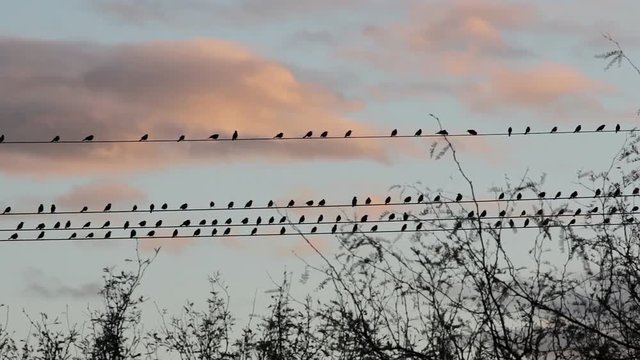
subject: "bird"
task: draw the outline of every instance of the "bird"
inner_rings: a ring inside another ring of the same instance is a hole
[[[410,196],[406,196],[408,197],[405,197],[403,201],[405,202],[403,203],[407,203],[411,202],[412,197]]]
[[[38,207],[38,211],[37,209],[38,214],[42,213],[44,210],[44,205],[42,204],[41,203]]]
[[[502,210],[501,212],[500,210],[499,217],[504,217],[506,214],[506,210]]]
[[[422,129],[418,129],[414,134],[414,136],[421,136],[422,134]]]
[[[301,216],[299,219],[298,223],[303,223],[305,221],[305,217],[306,216],[302,215]]]
[[[284,133],[282,132],[280,132],[274,136],[274,139],[282,139],[284,135]]]
[[[616,124],[615,131],[616,133],[620,131],[621,127],[620,128],[620,124]]]
[[[82,229],[86,228],[90,227],[91,223],[90,221],[88,222],[87,222],[84,224],[82,228],[84,228]]]
[[[638,195],[640,192],[640,188],[637,187],[633,189],[632,194],[634,195]]]
[[[246,208],[250,208],[252,206],[253,202],[252,200],[249,200],[245,205],[244,207]]]
[[[390,135],[391,137],[395,137],[396,136],[398,132],[397,129],[393,129]]]
[[[367,197],[365,201],[366,206],[367,205],[370,205],[372,203],[372,199],[369,197]]]
[[[403,215],[403,221],[407,221],[409,217],[409,214],[406,212],[404,212]]]
[[[93,238],[94,236],[94,234],[95,233],[91,232],[84,237],[86,238]]]
[[[214,226],[218,224],[218,220],[217,219],[213,219],[215,220],[212,220],[211,225]]]
[[[224,232],[223,235],[225,235],[225,236],[230,234],[231,230],[231,228],[227,227]]]
[[[167,203],[163,203],[163,205],[161,207],[162,210],[166,210],[168,209],[168,205]]]
[[[468,129],[467,132],[471,135],[478,135],[477,131],[473,129]]]
[[[67,221],[65,225],[65,229],[68,229],[71,225],[71,221]]]
[[[522,198],[522,194],[520,193],[518,193],[516,197],[517,200],[521,200]]]
[[[237,140],[238,136],[238,132],[239,131],[235,130],[232,136],[232,141],[233,141]]]
[[[153,230],[152,230],[148,232],[147,235],[149,237],[153,237],[155,235],[155,231]]]
[[[557,132],[558,129],[557,126],[555,126],[551,129],[550,133],[554,133]]]
[[[295,205],[295,201],[294,200],[290,200],[287,206],[288,207],[293,207]]]
[[[615,197],[617,197],[621,195],[621,190],[620,188],[616,188],[616,189],[613,195]]]
[[[333,234],[335,233],[337,229],[337,225],[334,224],[331,229],[331,233]]]
[[[352,228],[352,233],[355,233],[358,229],[358,224],[354,224]]]
[[[183,227],[188,227],[191,223],[192,222],[188,219],[184,221],[183,222],[180,226]]]
[[[389,222],[390,221],[393,221],[395,218],[395,213],[391,213],[388,217]]]
[[[510,137],[512,133],[513,130],[512,127],[509,127],[508,130],[508,136]]]
[[[385,200],[385,205],[389,204],[391,202],[391,198],[389,195]]]
[[[324,215],[322,214],[321,213],[318,217],[317,222],[318,223],[322,222],[324,218]]]
[[[141,227],[145,227],[147,223],[147,221],[145,220],[141,221],[139,223],[140,228]]]
[[[355,195],[352,199],[351,206],[354,207],[357,205],[357,198]]]
[[[185,135],[180,135],[177,141],[178,142],[184,141],[185,139]]]
[[[485,210],[483,210],[480,215],[480,217],[485,217],[487,215],[487,211]]]
[[[594,197],[596,197],[600,196],[601,192],[601,189],[596,189]]]
[[[578,192],[577,191],[573,191],[570,195],[570,197],[568,198],[572,199],[577,197],[578,196]]]
[[[53,143],[59,142],[60,140],[60,136],[56,136],[50,141]]]
[[[311,233],[315,233],[317,231],[317,227],[316,226],[312,227],[311,232]]]
[[[467,218],[473,218],[475,213],[474,211],[470,211],[467,215]]]
[[[577,133],[581,131],[581,125],[578,125],[574,130],[574,131],[572,132]]]
[[[600,126],[596,128],[596,132],[599,132],[604,130],[605,126],[605,124],[604,124],[600,125]]]
[[[527,126],[524,133],[525,135],[529,133],[531,130],[530,126]]]
[[[460,202],[463,198],[462,194],[458,193],[456,197],[456,202]]]
[[[24,224],[24,222],[21,222],[17,225],[16,230],[21,230],[23,228]]]
[[[328,131],[323,131],[320,135],[321,138],[326,138],[328,135]]]
[[[69,239],[73,239],[77,237],[77,232],[76,234],[75,232],[71,234],[69,238]]]
[[[55,229],[59,229],[61,225],[61,224],[59,221],[55,223],[53,228]]]
[[[341,221],[342,218],[341,215],[337,215],[336,218],[335,223],[336,221],[336,223]]]
[[[555,196],[554,199],[554,200],[559,198],[561,196],[561,192],[559,191],[558,191]]]
[[[161,226],[163,222],[162,220],[158,220],[155,224],[156,229],[157,228]]]
[[[262,219],[259,215],[258,218],[256,220],[256,225],[260,225],[262,223]]]
[[[417,200],[418,203],[420,203],[424,201],[424,195],[422,194],[420,194]]]
[[[180,210],[186,210],[188,208],[188,204],[186,203],[184,203],[180,206]]]
[[[574,216],[576,216],[580,215],[580,214],[582,210],[583,209],[579,208],[574,212]]]
[[[83,213],[88,211],[88,207],[86,206],[84,206],[81,210],[80,212]]]
[[[572,219],[569,223],[568,225],[572,225],[575,224],[576,220],[577,219]]]
[[[306,202],[306,205],[309,206],[313,206],[314,202],[313,200],[310,200]]]
[[[268,224],[273,224],[275,220],[274,216],[271,216],[268,221]]]
[[[5,208],[3,212],[3,216],[5,214],[7,214],[11,212],[11,207],[9,206]]]
[[[308,131],[303,137],[304,138],[311,138],[313,134],[313,132],[312,131]]]
[[[206,219],[202,219],[199,223],[200,226],[202,226],[206,225],[207,222]]]
[[[344,137],[346,138],[351,136],[352,134],[352,130],[348,130],[345,134]]]
[[[110,211],[112,207],[112,204],[110,203],[108,203],[105,207],[103,211],[106,212]]]
[[[367,222],[368,219],[368,215],[366,214],[362,216],[360,220],[360,222]]]
[[[55,204],[51,204],[50,208],[50,212],[53,213],[56,211],[56,206]]]
[[[105,228],[110,226],[111,222],[110,224],[110,221],[106,221],[101,228]]]
[[[201,232],[201,229],[199,228],[195,230],[193,234],[194,237],[199,236]]]
[[[227,209],[232,209],[234,206],[234,201],[230,201],[227,206]]]
[[[130,233],[130,238],[132,238],[136,236],[136,230],[134,229],[132,229]]]
[[[178,229],[174,229],[173,233],[172,234],[172,238],[175,238],[178,234]]]
[[[241,220],[241,223],[244,225],[248,224],[249,220],[248,217],[245,217],[245,218]]]
[[[494,225],[495,228],[501,227],[502,223],[499,219]]]
[[[140,142],[145,141],[147,141],[149,137],[149,135],[148,134],[144,134],[139,140]]]
[[[325,206],[326,202],[325,199],[321,199],[318,203],[318,206]]]
[[[16,233],[12,234],[9,238],[9,240],[14,240],[18,238],[18,233]]]
[[[104,236],[105,239],[109,239],[111,236],[112,232],[110,231],[108,231]]]
[[[229,225],[230,224],[232,223],[232,219],[230,218],[228,218],[225,222],[225,224]]]
[[[281,227],[280,231],[280,235],[284,235],[286,231],[286,229],[283,225],[283,227]]]
[[[418,231],[422,229],[423,224],[420,222],[419,222],[416,227],[416,231]],[[377,226],[376,227],[377,229]]]
[[[254,227],[251,232],[251,235],[255,235],[257,232],[258,228],[256,227]]]
[[[36,230],[43,230],[45,228],[45,224],[44,223],[40,223],[36,228]]]
[[[505,195],[504,192],[502,193],[498,196],[498,200],[500,200],[504,199]]]
[[[546,195],[546,194],[543,190],[543,192],[538,193],[538,198],[543,199]]]
[[[268,208],[272,207],[273,205],[274,207],[274,201],[272,200],[270,200],[267,205]]]
[[[438,131],[436,134],[445,136],[449,134],[448,133],[446,130],[442,129],[443,130]]]
[[[508,221],[510,227],[513,228],[515,227],[515,223],[514,223],[513,219],[509,219],[509,223]]]
[[[284,223],[287,219],[287,217],[286,216],[282,216],[279,221],[279,223]]]
[[[151,214],[154,210],[156,208],[154,207],[156,206],[152,203],[151,205],[150,203],[149,209]]]
[[[404,232],[407,228],[407,224],[403,224],[401,228],[401,231]]]
[[[219,134],[215,133],[211,135],[207,138],[214,140],[217,140],[219,138]]]
[[[88,136],[87,136],[81,141],[86,142],[90,142],[94,140],[94,135],[90,135]]]
[[[440,202],[441,198],[441,197],[442,196],[438,195],[434,198],[433,202]]]

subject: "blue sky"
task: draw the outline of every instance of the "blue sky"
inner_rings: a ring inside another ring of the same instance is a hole
[[[435,132],[437,125],[427,114],[438,114],[446,128],[461,131],[472,128],[487,132],[505,131],[507,127],[547,130],[556,125],[563,129],[621,124],[632,128],[638,121],[637,76],[629,67],[603,72],[604,63],[593,56],[612,47],[601,35],[608,32],[621,42],[631,58],[640,58],[637,20],[640,4],[634,1],[610,0],[604,10],[600,1],[380,1],[241,1],[95,0],[25,1],[4,3],[0,21],[0,132],[13,139],[48,139],[55,134],[77,136],[92,133],[131,138],[147,132],[157,137],[186,133],[193,136],[213,130],[271,136],[280,131],[300,135],[308,129],[338,131],[353,127],[362,133],[386,133],[395,127],[405,134],[420,128]],[[410,139],[329,146],[288,145],[276,149],[270,145],[207,148],[195,146],[122,146],[60,149],[50,153],[46,146],[0,148],[0,205],[32,210],[40,203],[57,203],[62,208],[77,209],[84,203],[102,207],[106,198],[120,208],[152,202],[207,204],[211,198],[220,203],[249,200],[326,198],[328,202],[347,202],[353,195],[385,197],[390,186],[416,184],[455,193],[464,191],[464,185],[450,160],[433,161],[426,154],[431,141]],[[140,242],[144,250],[163,245],[161,255],[149,273],[142,291],[163,306],[176,308],[185,298],[200,299],[206,295],[206,275],[220,269],[230,285],[239,311],[247,310],[255,293],[273,287],[267,273],[277,278],[285,268],[299,273],[305,266],[291,251],[316,261],[298,237],[249,239]],[[68,304],[78,317],[98,298],[72,289],[91,289],[99,283],[102,266],[116,265],[134,254],[133,242],[93,243],[3,243],[0,258],[1,303],[11,306],[12,326],[19,329],[23,321],[19,309],[60,313]],[[528,169],[533,178],[547,172],[549,189],[571,190],[578,169],[604,169],[624,140],[623,136],[596,134],[579,136],[490,138],[459,142],[462,160],[480,189],[503,185],[505,177],[518,178]],[[332,240],[321,238],[325,250],[331,252]],[[15,219],[0,221],[4,228],[15,226]]]

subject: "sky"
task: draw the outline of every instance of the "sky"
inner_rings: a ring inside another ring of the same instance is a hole
[[[243,136],[272,136],[281,131],[290,136],[300,136],[310,130],[335,134],[351,129],[358,134],[388,134],[393,128],[406,135],[420,128],[429,133],[439,130],[430,113],[438,116],[449,131],[505,132],[507,127],[545,131],[555,126],[568,131],[580,124],[587,130],[602,124],[632,128],[638,123],[638,76],[628,65],[604,71],[605,62],[593,56],[613,48],[602,34],[611,34],[632,58],[640,60],[639,2],[630,0],[543,1],[291,0],[137,0],[65,0],[49,1],[25,0],[6,2],[0,15],[0,132],[8,139],[49,140],[55,135],[77,140],[91,133],[103,139],[136,139],[146,133],[152,138],[205,137],[214,132],[227,136],[236,129]],[[0,148],[0,207],[12,206],[16,211],[34,211],[38,205],[55,203],[59,209],[102,208],[107,202],[120,209],[162,203],[199,205],[253,202],[324,199],[329,203],[348,203],[352,197],[381,199],[402,196],[392,185],[411,185],[452,193],[469,193],[451,161],[430,159],[428,151],[433,139],[358,140],[332,142],[293,142],[67,145],[5,145]],[[140,240],[139,247],[147,257],[157,245],[163,247],[141,290],[161,307],[176,309],[187,299],[203,300],[207,293],[207,275],[220,270],[230,287],[234,307],[240,314],[286,270],[299,275],[306,267],[300,257],[312,263],[319,261],[300,237],[264,237],[175,240]],[[0,243],[0,303],[10,307],[11,327],[21,332],[26,321],[21,310],[31,314],[42,311],[57,314],[71,308],[72,319],[81,321],[87,307],[99,304],[97,296],[103,266],[127,265],[123,260],[135,255],[136,244],[131,241]],[[606,168],[625,139],[621,134],[587,134],[579,136],[483,137],[455,140],[462,162],[481,194],[489,195],[488,189],[527,173],[535,179],[545,173],[548,189],[570,191],[580,170]],[[336,249],[332,237],[318,237],[315,244],[329,254]],[[13,230],[18,220],[1,218],[0,227]],[[28,218],[29,227],[53,217]],[[166,221],[182,221],[181,215],[167,215]],[[121,215],[112,216],[114,222],[125,221]],[[349,210],[348,215],[361,215],[361,211]]]

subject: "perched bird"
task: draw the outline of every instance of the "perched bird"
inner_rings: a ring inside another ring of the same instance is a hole
[[[282,132],[280,132],[273,137],[276,139],[282,139],[284,135],[284,133]]]
[[[403,224],[400,231],[403,232],[407,229],[407,224]]]
[[[283,225],[283,227],[281,227],[280,231],[280,235],[284,235],[286,231],[286,229]]]
[[[214,201],[210,201],[210,205],[209,203],[210,208],[214,208],[215,206],[215,202]]]
[[[274,201],[272,200],[270,200],[267,205],[268,209],[269,208],[274,206]]]
[[[483,210],[480,215],[480,217],[485,217],[487,215],[487,211],[485,210]]]
[[[202,219],[199,223],[200,226],[202,226],[206,225],[207,222],[206,219]]]
[[[475,214],[475,213],[474,211],[470,211],[467,215],[467,218],[473,218]]]
[[[455,202],[459,202],[463,199],[463,195],[459,193],[458,193],[455,200],[457,201]]]
[[[227,206],[228,209],[232,209],[234,206],[234,201],[230,201]]]
[[[620,124],[616,124],[615,131],[616,133],[620,131],[621,127],[620,128]]]
[[[308,138],[312,137],[313,133],[312,131],[308,131],[303,137],[304,138]]]
[[[477,131],[473,129],[468,129],[467,132],[471,135],[478,135]]]
[[[594,197],[597,197],[601,195],[601,189],[596,189]]]
[[[211,236],[215,236],[217,233],[217,229],[214,228],[212,231]]]
[[[41,231],[38,236],[37,238],[38,240],[44,238],[45,232],[43,231]]]
[[[409,217],[409,214],[406,212],[404,212],[403,215],[403,221],[407,221]]]
[[[111,231],[107,231],[109,232],[105,233],[104,237],[105,239],[109,239],[111,236],[112,232]]]
[[[394,214],[396,213],[392,213],[388,216],[388,220],[390,221],[393,221],[394,220],[396,215]]]
[[[396,136],[398,132],[397,129],[393,129],[390,135],[391,137],[395,137]]]
[[[44,223],[40,223],[36,228],[36,230],[43,230],[45,228],[45,224]]]
[[[156,208],[154,207],[156,206],[152,203],[151,205],[150,203],[149,210],[151,214],[154,210]]]
[[[145,227],[147,223],[147,221],[145,220],[141,221],[139,223],[140,228],[141,227]]]
[[[90,142],[94,140],[94,135],[90,135],[86,137],[81,141],[86,142]]]
[[[88,233],[85,237],[86,238],[92,238],[94,237],[94,233],[92,232]]]
[[[232,219],[230,218],[228,218],[225,222],[225,224],[229,225],[230,224],[232,223]]]
[[[422,134],[422,129],[418,129],[415,133],[414,136],[421,136]]]
[[[59,221],[55,223],[53,228],[55,229],[59,229],[61,225],[61,224]]]
[[[445,136],[449,134],[448,133],[447,131],[443,129],[443,130],[438,131],[436,134]]]
[[[68,229],[71,225],[71,221],[67,221],[65,225],[65,229]]]
[[[199,228],[195,230],[193,234],[194,237],[199,236],[201,232],[201,229]]]
[[[406,196],[408,197],[405,197],[403,201],[405,202],[403,203],[407,203],[411,202],[412,197],[410,196]]]
[[[502,223],[499,219],[494,225],[495,228],[501,227],[502,225]]]
[[[1,136],[0,134],[0,143],[2,143],[5,139],[5,137],[3,133]]]
[[[108,203],[105,207],[103,211],[106,212],[110,211],[112,207],[112,204],[110,203]]]
[[[547,194],[543,191],[544,192],[540,192],[538,195],[538,198],[543,199],[546,195]]]
[[[547,226],[549,224],[550,220],[550,218],[547,218],[543,220],[541,225],[543,226]]]
[[[241,223],[244,225],[248,224],[249,220],[248,217],[245,217],[245,218],[241,220]]]
[[[503,200],[505,196],[504,192],[502,193],[498,196],[498,200]]]
[[[186,203],[185,203],[180,206],[180,210],[186,210],[188,208],[188,204]]]
[[[352,233],[355,233],[358,229],[358,224],[354,224],[352,228]]]
[[[317,222],[318,223],[322,222],[324,218],[324,215],[322,214],[321,213],[318,217]]]
[[[439,202],[441,201],[441,197],[442,196],[438,195],[434,198],[433,202]]]
[[[163,222],[162,220],[158,220],[155,224],[156,229],[157,228],[161,226]]]
[[[334,224],[331,229],[331,233],[333,234],[335,233],[337,229],[337,225],[335,224]],[[17,238],[17,234],[15,234],[16,236]]]
[[[14,240],[18,238],[18,233],[13,233],[9,238],[9,240]]]
[[[231,230],[231,228],[227,227],[224,232],[223,235],[225,235],[225,236],[230,234]]]
[[[581,131],[581,125],[579,125],[574,129],[574,133],[577,133]]]
[[[188,218],[187,220],[184,220],[182,224],[179,226],[183,227],[187,227],[190,226],[191,222]]]
[[[253,202],[252,200],[249,200],[245,205],[244,207],[246,208],[250,208],[252,206]]]
[[[86,206],[84,206],[81,210],[80,212],[83,213],[88,211],[88,207]]]
[[[317,231],[317,227],[316,226],[312,227],[311,232],[311,233],[315,233]]]
[[[360,220],[360,222],[367,222],[368,219],[368,215],[366,214],[362,216]]]
[[[348,130],[345,134],[344,137],[346,138],[351,136],[352,134],[352,130]]]
[[[130,238],[134,238],[136,235],[137,234],[135,229],[132,229],[130,233]]]
[[[309,206],[313,206],[314,202],[313,200],[310,200],[306,202],[306,205]]]
[[[213,219],[215,220],[212,220],[211,225],[214,226],[218,224],[218,220],[217,219]]]
[[[522,194],[520,193],[518,193],[516,197],[517,200],[521,200],[522,198]]]
[[[576,220],[577,219],[572,219],[569,223],[568,225],[572,225],[575,224]]]
[[[499,217],[504,217],[506,214],[506,210],[502,210],[501,212],[500,210]]]
[[[621,195],[621,190],[620,188],[616,188],[616,189],[613,194],[614,197],[617,197]]]
[[[335,223],[336,221],[336,223],[341,221],[342,218],[341,215],[337,215],[336,218]]]
[[[56,209],[56,205],[55,204],[51,204],[50,209],[50,211],[51,213],[55,213]]]
[[[216,140],[219,138],[219,134],[216,133],[211,135],[210,134],[209,139]]]
[[[256,227],[254,227],[251,232],[251,235],[255,235],[257,232],[258,228]]]
[[[418,203],[420,203],[424,201],[424,195],[422,194],[420,194],[417,200]]]
[[[273,224],[275,220],[274,216],[271,216],[268,221],[268,224]]]
[[[508,221],[510,227],[513,228],[515,227],[515,223],[514,223],[513,219],[509,219],[509,223]]]
[[[512,127],[509,127],[508,130],[508,136],[510,137],[513,131]]]
[[[163,205],[161,207],[162,210],[166,210],[168,209],[168,205],[167,203],[163,203]]]
[[[419,222],[416,227],[416,231],[418,231],[422,229],[423,224],[420,222]],[[377,229],[377,226],[376,227]]]
[[[71,234],[69,238],[69,239],[73,239],[77,237],[77,232],[76,234],[75,232]]]
[[[294,200],[290,200],[287,206],[288,207],[293,207],[295,205],[295,201]]]
[[[391,198],[389,195],[385,200],[385,205],[390,203],[391,199]]]
[[[287,218],[286,216],[282,216],[280,220],[279,219],[279,223],[283,223],[286,222]]]
[[[525,135],[529,133],[531,130],[530,126],[527,126],[524,133]]]
[[[367,205],[370,205],[372,203],[372,199],[369,197],[367,197],[365,201],[366,206]]]
[[[357,198],[355,195],[352,199],[351,206],[354,207],[357,205]]]
[[[23,228],[24,224],[24,222],[21,222],[17,225],[16,230],[21,230]]]
[[[326,138],[328,135],[328,131],[323,131],[320,136],[322,138]]]
[[[321,199],[318,203],[318,206],[325,206],[326,202],[325,199]]]
[[[42,213],[44,210],[44,206],[45,205],[41,204],[39,205],[37,210],[38,214]]]
[[[59,142],[60,140],[60,136],[56,136],[50,141],[53,143]]]
[[[143,141],[147,141],[149,137],[149,135],[147,134],[145,134],[138,140],[142,142]]]
[[[85,229],[83,228],[87,228],[91,226],[91,222],[89,222],[91,221],[87,222],[84,224],[82,228]]]
[[[557,126],[555,126],[551,129],[550,133],[554,133],[557,132],[558,129]]]
[[[185,139],[185,135],[180,135],[177,141],[178,142],[184,141]]]
[[[106,221],[102,226],[101,228],[105,228],[109,227],[111,223],[109,222],[111,221]]]
[[[233,141],[237,140],[238,136],[238,132],[239,131],[235,130],[232,136],[232,141]]]
[[[577,197],[578,196],[578,192],[577,191],[573,191],[570,195],[570,197],[568,198],[572,199]]]
[[[148,232],[147,235],[149,237],[153,237],[155,234],[155,230],[152,230]]]
[[[299,224],[304,222],[305,220],[305,215],[301,215],[301,217],[300,217],[298,222]]]
[[[599,126],[596,130],[596,132],[599,132],[604,130],[605,126],[605,124],[603,124]]]
[[[178,234],[178,229],[174,229],[173,233],[172,234],[172,238],[175,238]]]
[[[256,225],[260,225],[262,223],[262,219],[259,215],[258,218],[256,220]]]
[[[588,212],[590,213],[594,213],[598,212],[598,207],[594,207],[593,209]]]
[[[561,193],[562,192],[558,191],[555,196],[554,199],[558,199],[561,195]]]

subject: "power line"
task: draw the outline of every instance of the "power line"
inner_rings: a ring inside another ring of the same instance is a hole
[[[354,134],[350,131],[341,136],[329,135],[323,131],[319,137],[307,134],[299,136],[284,136],[284,133],[279,133],[272,137],[261,137],[257,136],[243,137],[236,135],[222,137],[218,134],[213,134],[205,138],[198,137],[194,138],[188,138],[183,135],[173,138],[165,138],[157,139],[149,138],[148,133],[139,139],[101,139],[91,135],[81,139],[66,140],[57,135],[50,140],[14,140],[10,138],[3,138],[0,145],[19,145],[42,144],[58,145],[67,144],[113,144],[117,143],[138,144],[194,142],[221,143],[227,142],[268,141],[278,142],[287,141],[332,140],[349,140],[353,139],[372,140],[414,138],[440,138],[444,136],[451,137],[502,137],[525,136],[556,135],[600,133],[621,133],[634,132],[637,128],[623,129],[599,129],[591,130],[577,130],[535,131],[528,130],[515,132],[490,132],[484,133],[471,130],[465,132],[446,134],[438,133],[428,134],[422,133],[422,129],[418,129],[414,134],[399,134],[395,129],[388,134],[360,135]]]
[[[239,237],[277,237],[303,235],[305,236],[320,235],[324,235],[383,234],[415,233],[422,232],[451,232],[455,229],[447,228],[425,229],[407,229],[403,230],[396,230],[358,231],[314,232],[269,233],[255,234],[234,234],[200,235],[196,236],[192,235],[183,235],[171,236],[167,235],[151,236],[115,237],[67,238],[49,238],[35,239],[31,238],[25,239],[16,239],[0,240],[0,243],[23,242],[44,242],[53,241],[57,242],[64,241],[101,241],[124,240],[170,239],[189,239],[212,238]],[[567,225],[563,224],[552,224],[541,226],[516,226],[510,227],[502,226],[498,229],[487,224],[487,228],[495,230],[521,229],[560,228],[579,227],[614,226],[628,226],[633,224],[621,222],[623,223],[576,224]],[[455,231],[463,231],[478,230],[478,228],[461,228],[456,229]]]
[[[355,205],[351,204],[328,204],[318,205],[314,200],[313,205],[307,205],[304,201],[302,205],[279,205],[274,202],[272,206],[267,205],[263,206],[244,206],[236,207],[234,201],[234,206],[220,207],[211,206],[207,208],[193,208],[185,207],[185,202],[181,207],[175,208],[170,208],[164,203],[161,208],[155,208],[155,204],[153,210],[145,210],[138,208],[135,210],[89,210],[89,209],[78,211],[55,211],[15,212],[9,207],[0,216],[21,216],[44,215],[68,215],[91,214],[118,214],[129,213],[133,214],[150,213],[195,212],[226,211],[237,211],[303,209],[342,208],[381,207],[404,206],[428,205],[451,204],[472,204],[477,203],[481,204],[511,202],[546,201],[578,200],[602,198],[620,198],[635,197],[640,195],[640,189],[636,188],[632,194],[604,194],[596,196],[540,197],[492,199],[476,199],[460,200],[441,198],[437,201],[433,200],[422,201],[420,202],[414,201],[414,196],[409,196],[405,197],[405,201],[395,202],[388,202],[374,203],[360,202]]]

